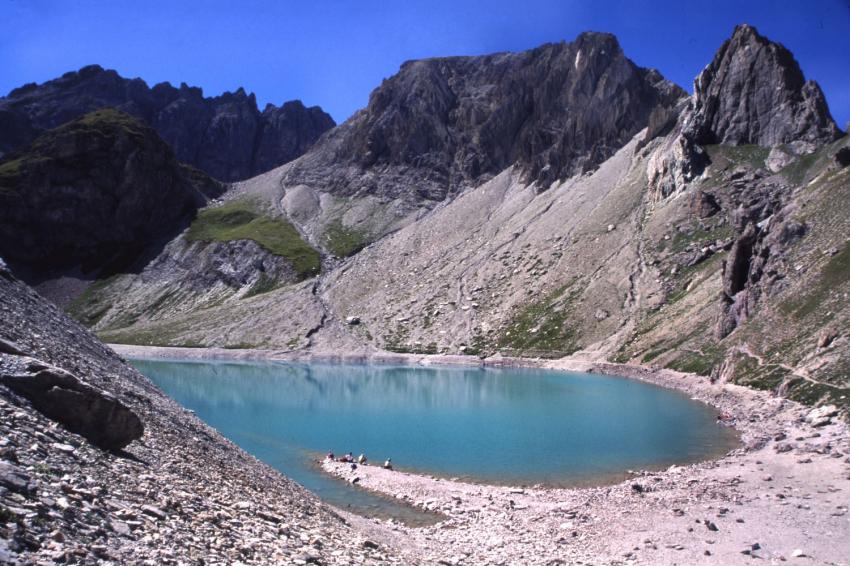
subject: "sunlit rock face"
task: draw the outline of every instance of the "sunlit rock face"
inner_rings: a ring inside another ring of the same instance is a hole
[[[697,77],[694,84],[693,111],[689,133],[698,144],[751,144],[770,146],[798,141],[817,143],[833,141],[840,133],[830,114],[820,87],[813,81],[805,81],[802,71],[790,51],[780,44],[767,40],[748,24],[736,27],[733,36],[722,45],[712,61]]]

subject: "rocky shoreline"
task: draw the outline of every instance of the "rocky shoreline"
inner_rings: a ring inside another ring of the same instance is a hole
[[[716,564],[741,563],[757,557],[777,562],[797,560],[801,563],[846,564],[850,551],[850,438],[847,424],[821,410],[818,414],[794,402],[740,386],[711,382],[707,377],[637,366],[564,359],[555,361],[502,358],[481,359],[458,356],[432,356],[359,352],[348,356],[296,355],[286,352],[215,350],[113,346],[122,356],[187,359],[337,361],[406,364],[469,364],[491,366],[526,366],[617,375],[676,389],[729,415],[741,437],[742,446],[718,460],[654,471],[635,471],[629,480],[610,486],[569,489],[486,486],[365,466],[353,471],[346,464],[323,462],[325,471],[379,493],[400,499],[425,510],[442,513],[448,518],[432,527],[413,528],[355,517],[348,518],[361,529],[371,529],[373,538],[397,546],[421,561],[447,564],[576,563],[625,563],[644,564],[695,563]]]
[[[391,546],[368,539],[368,534],[299,485],[249,455],[167,397],[78,324],[0,267],[0,401],[0,564],[345,564],[416,563],[416,557],[407,558],[403,546]],[[38,381],[45,365],[66,378],[86,384],[85,390],[116,401],[139,417],[144,426],[142,436],[118,450],[104,450],[45,415],[33,400],[43,393],[27,391],[26,398],[7,385],[15,379]]]

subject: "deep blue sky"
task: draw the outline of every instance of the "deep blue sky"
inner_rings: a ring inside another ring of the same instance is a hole
[[[502,0],[482,1],[450,0],[340,1],[306,0],[302,2],[135,0],[0,0],[0,94],[28,82],[42,82],[92,62],[118,70],[123,76],[144,78],[150,85],[163,81],[201,86],[207,96],[242,87],[255,93],[261,106],[300,97],[308,105],[319,104],[339,122],[367,103],[370,91],[408,59],[526,49],[547,42],[571,40],[584,29],[616,33],[627,55],[640,65],[658,68],[664,76],[691,91],[692,81],[737,23],[750,22],[763,34],[786,45],[795,55],[807,76],[820,82],[839,127],[850,121],[850,0],[718,0],[701,2],[618,0]]]

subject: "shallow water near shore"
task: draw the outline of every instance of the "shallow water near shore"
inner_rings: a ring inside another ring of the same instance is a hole
[[[314,463],[324,452],[366,454],[374,464],[390,457],[399,469],[492,484],[567,486],[597,484],[619,478],[629,469],[655,469],[717,457],[734,448],[738,440],[733,430],[715,424],[716,410],[675,391],[624,378],[533,369],[499,369],[332,364],[262,363],[135,360],[131,363],[177,401],[247,451],[291,477],[333,505],[370,516],[393,517],[411,525],[433,521],[415,510],[324,475]]]

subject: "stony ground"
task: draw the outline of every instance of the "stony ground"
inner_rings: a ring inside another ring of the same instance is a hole
[[[546,364],[552,368],[614,373],[677,388],[730,414],[742,436],[742,447],[721,460],[657,472],[639,472],[622,484],[587,489],[559,490],[481,486],[366,467],[356,470],[359,484],[447,517],[435,526],[412,528],[346,515],[326,506],[309,493],[233,445],[169,399],[107,347],[5,271],[0,274],[0,338],[15,343],[24,355],[0,354],[0,374],[13,374],[35,359],[61,367],[93,386],[111,393],[138,414],[146,424],[144,436],[119,453],[105,452],[35,411],[29,402],[0,385],[0,563],[137,563],[146,564],[317,563],[324,564],[381,563],[505,564],[526,563],[746,563],[757,557],[775,562],[846,564],[850,555],[850,437],[846,424],[831,416],[808,422],[809,409],[771,395],[686,374],[638,367],[563,360]],[[456,363],[473,357],[377,355],[362,352],[364,360],[418,363]],[[204,356],[249,357],[263,352],[193,350]],[[128,353],[181,356],[187,351],[135,348]],[[350,469],[327,465],[328,471],[352,480]],[[488,364],[514,364],[518,360],[489,358]]]
[[[143,419],[145,435],[118,454],[103,451],[35,411],[29,402],[0,385],[0,564],[70,563],[83,564],[233,564],[237,563],[282,564],[339,564],[405,562],[397,552],[367,539],[366,535],[307,491],[242,451],[171,400],[81,327],[5,272],[0,272],[0,338],[15,342],[28,356],[0,354],[0,374],[13,374],[33,358],[61,367],[91,385],[112,393]]]
[[[559,367],[624,374],[684,390],[696,398],[711,402],[730,415],[742,435],[742,447],[720,460],[654,472],[635,472],[631,479],[616,485],[586,489],[550,489],[485,486],[364,466],[352,471],[348,465],[325,461],[324,470],[350,481],[356,477],[360,486],[407,501],[418,507],[446,515],[449,519],[432,527],[417,529],[398,527],[421,549],[425,560],[448,564],[619,564],[740,564],[762,559],[769,563],[842,564],[850,563],[850,445],[846,423],[821,418],[816,428],[806,421],[809,411],[798,404],[735,386],[719,385],[674,372],[652,372],[641,368],[561,362]]]
[[[487,365],[535,365],[555,369],[616,374],[680,390],[692,398],[711,404],[731,417],[730,423],[741,433],[741,447],[720,460],[650,472],[635,472],[628,480],[615,485],[578,489],[516,488],[478,485],[366,466],[351,471],[349,466],[325,461],[324,470],[361,486],[405,501],[424,510],[442,514],[448,518],[432,527],[413,528],[354,517],[348,518],[374,541],[404,550],[407,560],[447,564],[633,564],[739,564],[762,558],[771,563],[850,564],[850,429],[839,417],[825,417],[809,422],[810,410],[794,402],[732,384],[713,383],[707,378],[668,370],[571,360],[546,362],[493,357],[479,363]],[[115,346],[124,355],[156,357],[259,358],[263,351],[246,351]],[[422,364],[470,362],[470,356],[426,356],[362,352],[353,358],[362,361]],[[265,352],[278,359],[292,358],[292,354]]]

